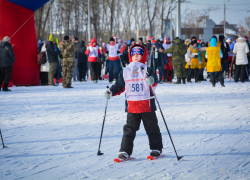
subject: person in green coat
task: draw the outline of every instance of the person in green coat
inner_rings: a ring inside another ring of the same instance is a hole
[[[185,66],[186,62],[185,59],[185,55],[187,52],[187,47],[183,42],[181,39],[177,38],[174,42],[174,43],[170,48],[165,50],[161,49],[159,49],[159,52],[166,53],[164,54],[171,53],[172,53],[172,63],[174,67],[175,72],[177,76],[177,82],[174,84],[181,84],[181,79],[183,80],[183,84],[185,84],[185,78],[186,80],[185,71]]]

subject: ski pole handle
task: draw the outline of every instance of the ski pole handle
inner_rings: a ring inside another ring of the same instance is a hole
[[[111,91],[108,85],[107,87],[106,87],[109,94],[111,93]]]
[[[142,67],[141,66],[141,70],[145,72],[148,78],[150,76],[148,72],[147,73],[147,69],[145,69]]]

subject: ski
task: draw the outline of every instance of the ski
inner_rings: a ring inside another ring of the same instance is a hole
[[[162,154],[158,157],[149,156],[148,155],[147,160],[155,160],[160,158],[165,157],[165,154]]]
[[[123,159],[115,158],[114,161],[116,163],[121,163],[127,161],[134,160],[136,158],[130,157],[127,159]]]

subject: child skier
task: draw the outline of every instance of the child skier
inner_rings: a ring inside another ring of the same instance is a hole
[[[158,82],[157,77],[150,68],[145,65],[147,61],[148,53],[146,47],[142,45],[136,44],[132,45],[129,51],[129,59],[131,63],[120,73],[118,79],[114,85],[110,89],[110,91],[106,91],[105,94],[106,99],[110,99],[111,96],[121,95],[120,94],[125,91],[126,99],[126,107],[125,111],[128,112],[127,117],[127,122],[124,126],[124,131],[120,151],[118,158],[121,159],[125,159],[129,158],[132,153],[133,149],[133,143],[136,133],[139,129],[141,121],[142,120],[147,134],[149,139],[149,143],[151,151],[150,155],[155,157],[159,157],[161,155],[163,146],[162,143],[162,138],[158,124],[158,122],[155,111],[156,111],[156,106],[152,88],[156,88]],[[146,70],[149,76],[145,73],[145,69]]]

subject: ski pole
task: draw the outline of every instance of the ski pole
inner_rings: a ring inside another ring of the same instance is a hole
[[[0,128],[0,133],[2,142],[3,148],[7,148],[8,147],[4,145],[3,137],[2,136],[1,130]]]
[[[106,114],[108,104],[108,100],[107,98],[106,103],[105,110],[103,122],[102,127],[100,139],[98,152],[97,155],[100,156],[98,155],[102,155],[105,153],[101,153],[100,149],[101,143],[103,132],[105,120]],[[107,89],[109,92],[110,94],[110,89],[108,85],[107,88]]]
[[[159,108],[161,114],[165,125],[167,130],[172,144],[176,155],[177,157],[178,162],[183,156],[178,156],[177,152],[174,145],[171,135],[169,130],[165,119],[160,106],[159,102],[155,93],[152,86],[150,86],[154,96],[155,96],[155,98]],[[149,75],[147,71],[143,68],[141,68],[145,70],[144,71],[147,75],[148,78],[149,76]]]

